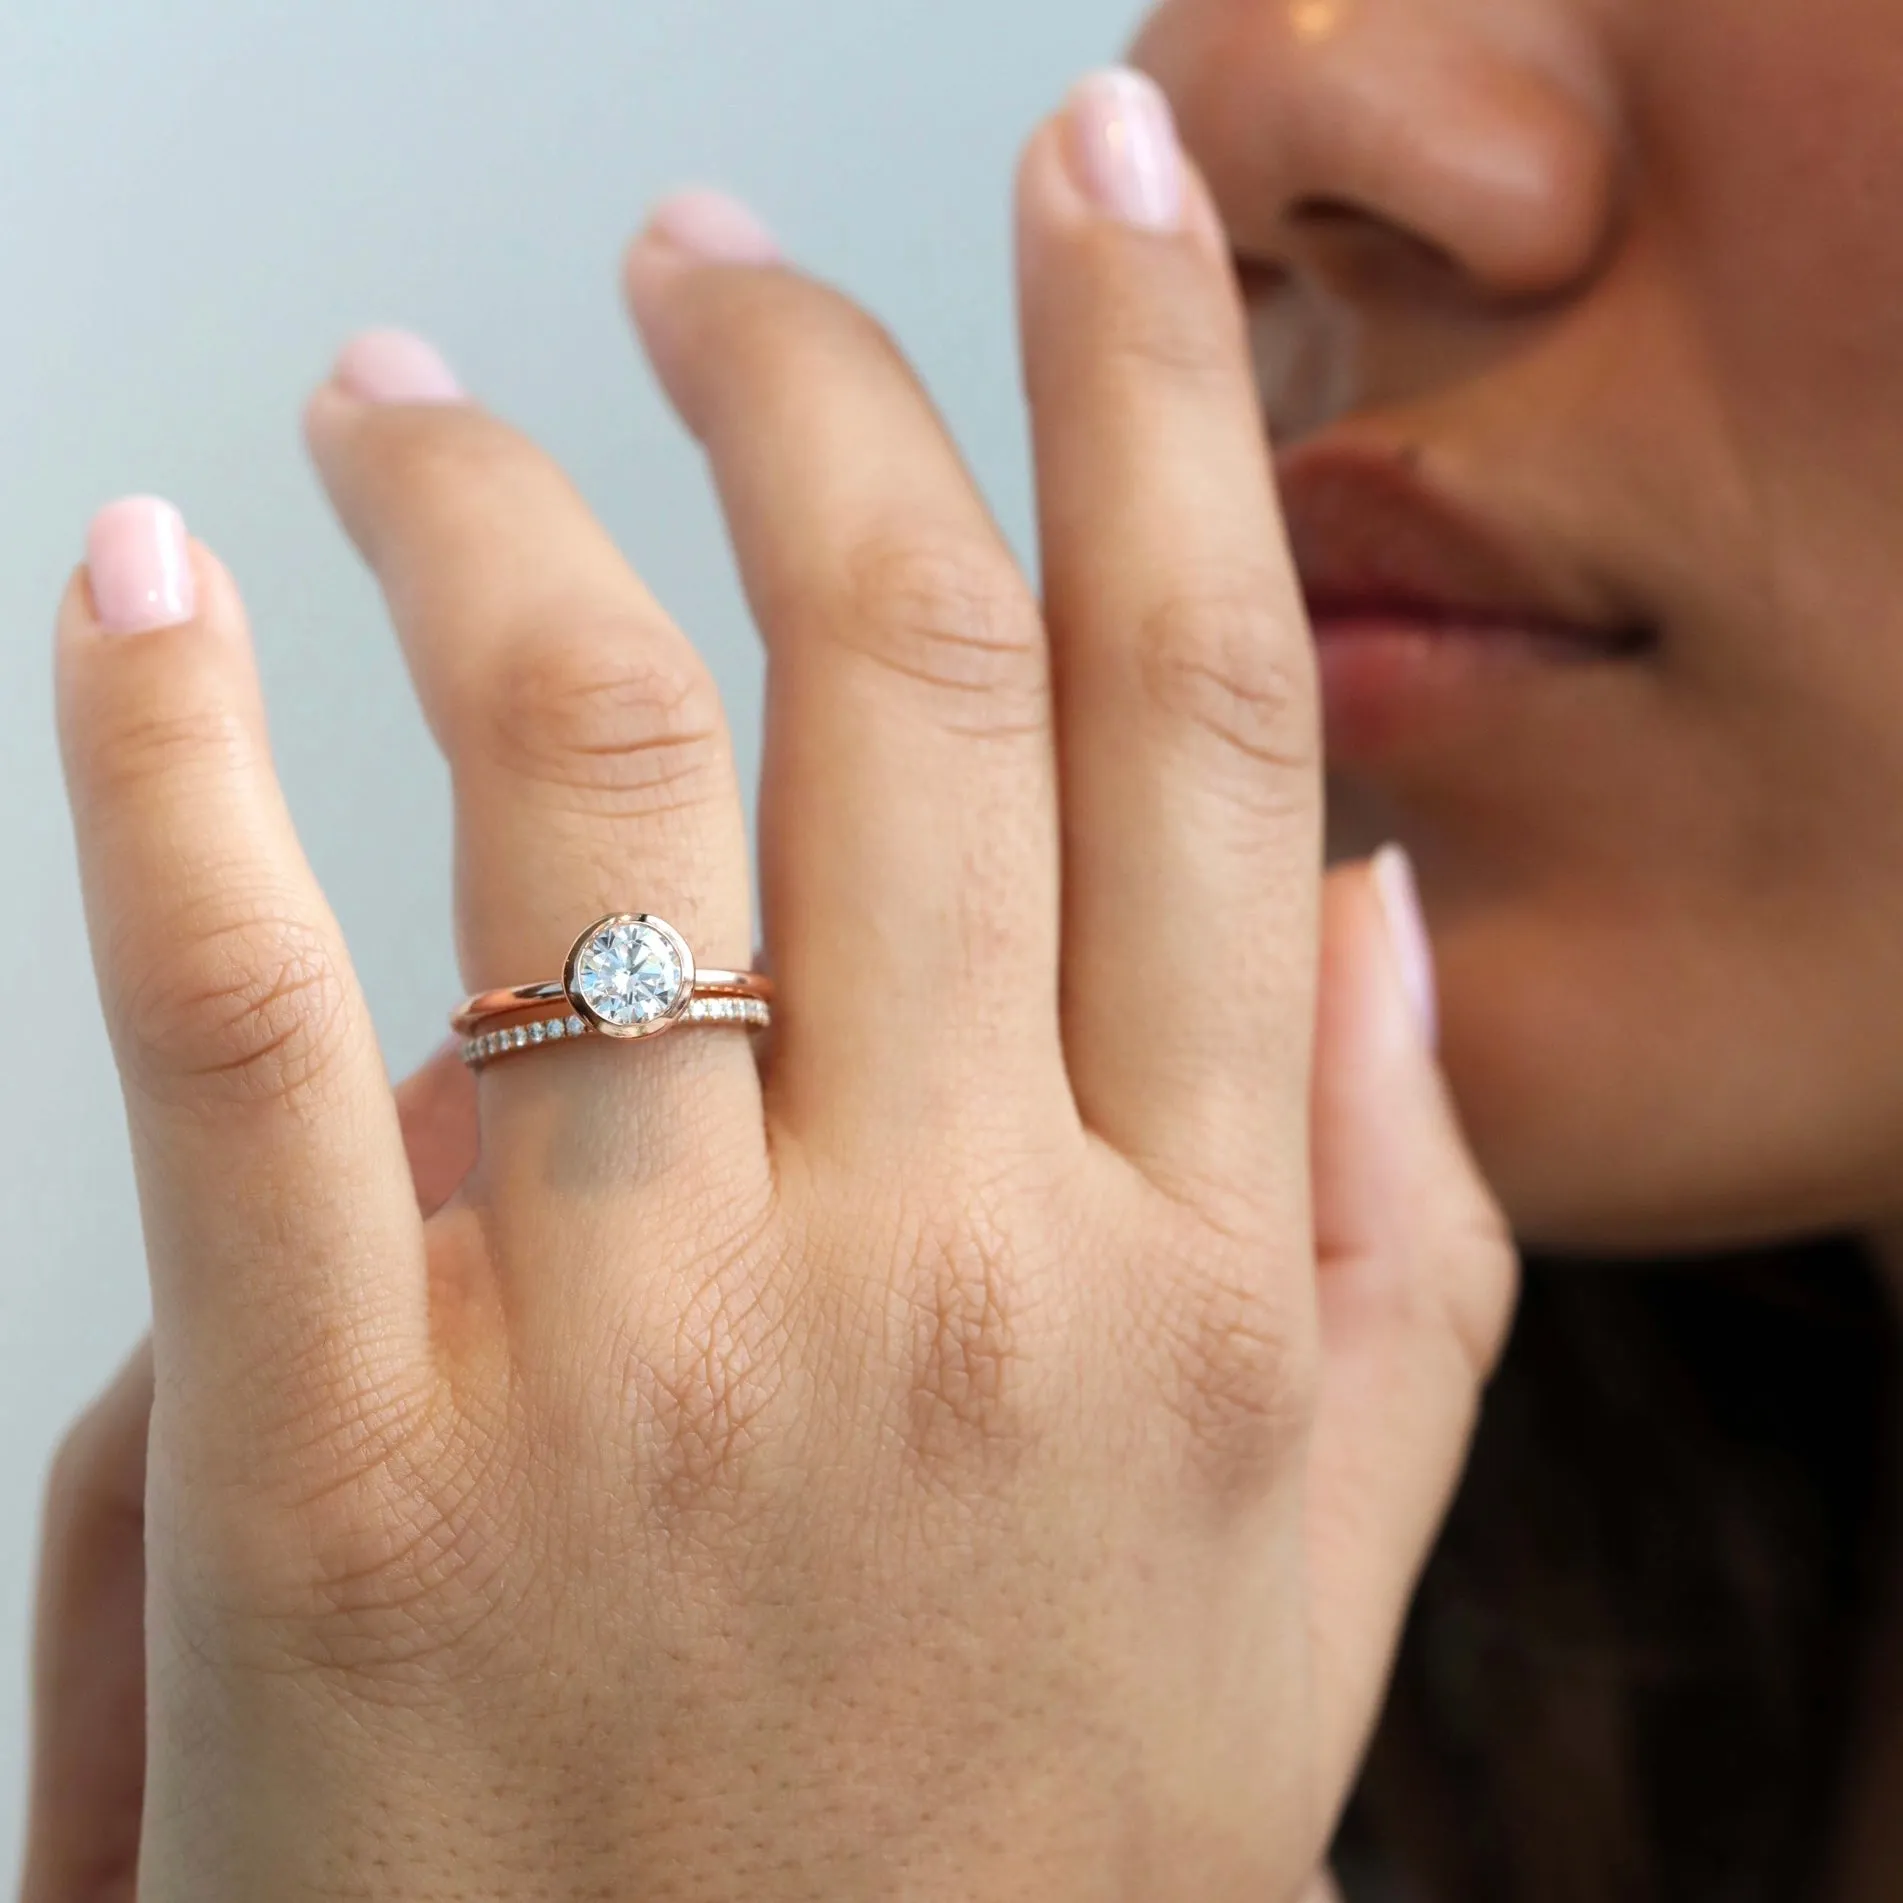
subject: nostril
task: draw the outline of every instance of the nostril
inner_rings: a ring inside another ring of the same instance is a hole
[[[1420,232],[1351,199],[1312,194],[1293,203],[1285,216],[1291,232],[1308,232],[1324,240],[1360,246],[1378,246],[1403,253],[1417,263],[1450,270],[1458,268],[1458,261],[1447,247],[1423,236]]]
[[[1245,302],[1254,305],[1274,297],[1289,285],[1293,274],[1286,260],[1236,250],[1231,252],[1231,264]]]
[[[1346,199],[1319,195],[1310,195],[1296,201],[1289,209],[1288,215],[1292,222],[1324,225],[1365,220],[1372,215],[1365,208]]]
[[[1439,309],[1471,299],[1475,290],[1469,270],[1453,249],[1413,226],[1348,196],[1311,195],[1292,203],[1284,214],[1279,252],[1287,274],[1351,305],[1390,308],[1401,306]]]

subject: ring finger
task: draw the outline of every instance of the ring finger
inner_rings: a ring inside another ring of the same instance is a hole
[[[340,518],[380,581],[428,719],[448,757],[455,786],[459,946],[471,989],[554,979],[577,932],[609,912],[656,912],[677,925],[702,963],[744,967],[751,941],[743,818],[724,719],[710,675],[554,464],[529,442],[463,398],[449,370],[419,338],[375,332],[351,344],[306,414],[312,452]],[[688,1101],[702,1131],[711,1080],[757,1103],[757,1079],[743,1038],[709,1031],[641,1048],[562,1052],[560,1062],[587,1067],[622,1097],[647,1163],[662,1161]],[[546,1060],[497,1066],[500,1101],[548,1103]],[[602,1118],[602,1164],[626,1170],[626,1121]]]

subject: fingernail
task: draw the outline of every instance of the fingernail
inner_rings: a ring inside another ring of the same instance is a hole
[[[1390,843],[1376,854],[1372,863],[1375,886],[1382,905],[1399,974],[1424,1038],[1431,1049],[1437,1044],[1438,1022],[1437,990],[1431,941],[1425,922],[1411,859],[1404,848]]]
[[[135,496],[115,501],[99,511],[90,523],[87,539],[87,564],[96,620],[103,631],[130,635],[190,622],[196,612],[196,588],[184,519],[173,505],[155,497]]]
[[[647,232],[707,262],[767,266],[781,261],[782,253],[774,237],[751,209],[734,197],[712,189],[699,188],[678,192],[654,206]]]
[[[1162,91],[1148,76],[1121,67],[1089,76],[1078,84],[1069,104],[1069,122],[1075,169],[1084,188],[1110,216],[1142,229],[1167,232],[1180,224],[1183,206],[1183,164],[1172,112]]]
[[[378,329],[361,333],[344,347],[333,369],[333,381],[354,395],[371,403],[412,404],[439,404],[463,401],[466,395],[453,371],[437,349],[420,335],[397,329]]]

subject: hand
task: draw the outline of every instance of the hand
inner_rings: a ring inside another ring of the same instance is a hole
[[[1292,1897],[1318,1865],[1506,1314],[1512,1257],[1455,1135],[1418,1017],[1401,882],[1353,870],[1320,889],[1313,689],[1219,228],[1193,178],[1175,195],[1153,100],[1095,88],[1027,154],[1021,196],[1025,350],[1038,450],[1046,597],[1040,614],[916,384],[876,328],[704,199],[674,205],[631,254],[629,287],[653,360],[711,460],[772,663],[762,872],[780,1015],[760,1066],[737,1032],[519,1055],[484,1075],[477,1171],[423,1224],[366,1012],[271,778],[240,610],[227,575],[147,505],[109,514],[62,617],[61,715],[97,964],[130,1110],[154,1286],[143,1903],[231,1896]],[[460,943],[472,985],[544,976],[582,923],[612,909],[660,911],[709,962],[741,964],[752,941],[740,808],[719,713],[702,667],[545,459],[388,337],[351,352],[309,412],[312,449],[344,521],[378,574],[457,790]]]
[[[145,1768],[145,1482],[153,1384],[150,1343],[143,1341],[101,1397],[70,1428],[56,1455],[47,1486],[34,1649],[32,1761],[20,1903],[124,1903],[135,1896]],[[448,1047],[396,1088],[395,1103],[420,1214],[428,1218],[444,1205],[473,1166],[477,1150],[473,1078]]]

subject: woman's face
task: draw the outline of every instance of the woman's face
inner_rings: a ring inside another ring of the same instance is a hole
[[[1138,54],[1169,91],[1228,222],[1251,297],[1266,411],[1284,462],[1285,503],[1320,642],[1338,843],[1346,850],[1398,835],[1420,862],[1441,962],[1446,1055],[1476,1145],[1525,1236],[1552,1247],[1671,1248],[1903,1220],[1903,437],[1903,39],[1892,0],[1165,0]]]

